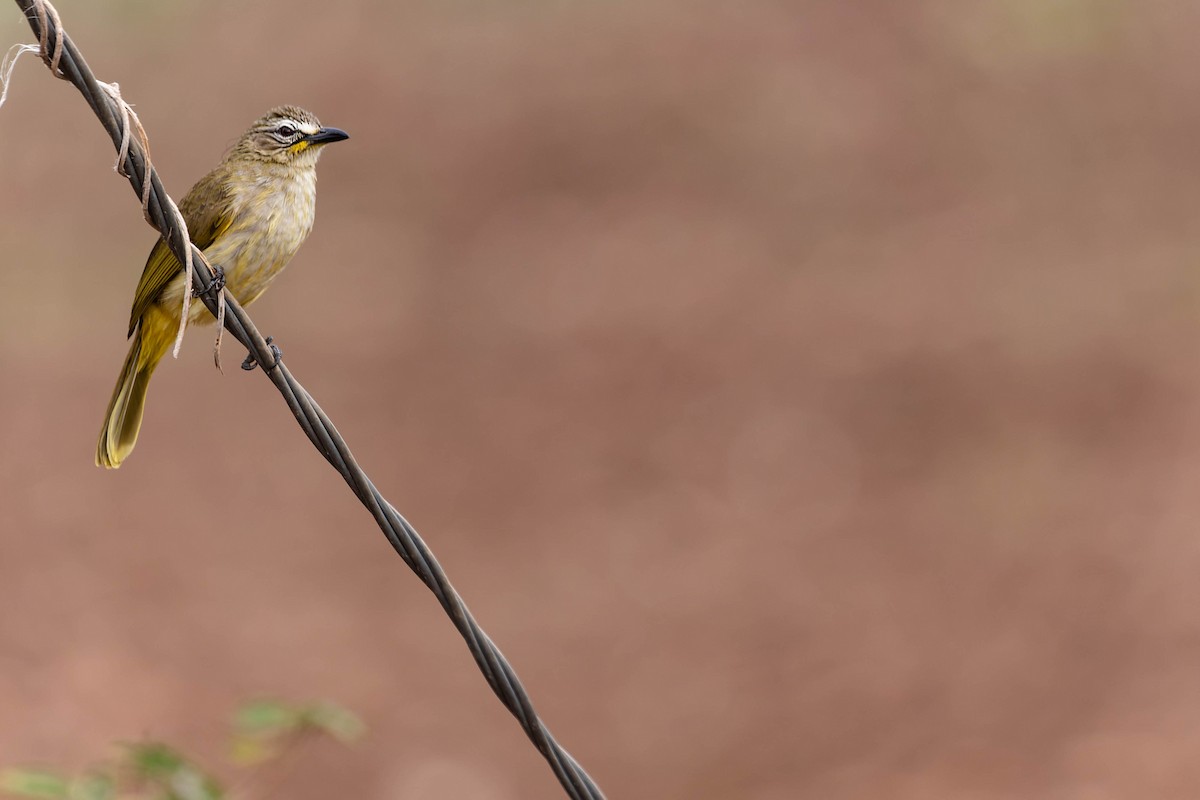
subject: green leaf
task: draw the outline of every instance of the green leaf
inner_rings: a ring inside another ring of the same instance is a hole
[[[310,705],[303,710],[302,721],[304,726],[323,732],[344,743],[350,743],[360,738],[365,731],[365,725],[357,715],[345,708],[334,703],[326,702]]]
[[[242,733],[261,735],[274,735],[295,730],[301,722],[301,714],[296,708],[281,702],[270,700],[261,700],[248,703],[239,708],[235,715],[235,727]]]
[[[0,792],[30,798],[68,798],[70,783],[67,777],[58,773],[40,770],[14,768],[0,772]]]
[[[129,764],[137,777],[166,790],[165,800],[219,800],[223,795],[223,790],[218,782],[171,747],[161,743],[151,742],[127,746]]]
[[[224,792],[216,781],[199,770],[189,765],[173,773],[165,783],[170,800],[220,800],[224,796]]]
[[[187,765],[186,759],[176,751],[163,743],[152,742],[130,744],[126,746],[128,761],[138,776],[145,778],[162,778],[170,775]]]

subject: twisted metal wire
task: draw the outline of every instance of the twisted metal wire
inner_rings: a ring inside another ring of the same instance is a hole
[[[281,394],[305,434],[326,460],[339,472],[375,520],[393,548],[435,596],[460,633],[493,692],[517,720],[548,763],[569,797],[579,800],[601,800],[605,796],[577,761],[556,741],[538,715],[511,665],[475,620],[430,550],[415,530],[380,493],[356,461],[328,416],[273,352],[238,301],[225,289],[225,329],[246,347]],[[199,263],[206,263],[201,252],[192,245],[184,223],[149,160],[143,137],[129,134],[130,115],[116,103],[111,87],[98,81],[61,25],[57,12],[47,0],[16,0],[40,43],[43,59],[54,74],[78,87],[124,157],[117,166],[140,199],[148,222],[160,232],[181,264],[190,254]],[[192,271],[193,287],[215,317],[221,309],[208,291],[213,278],[206,268]]]

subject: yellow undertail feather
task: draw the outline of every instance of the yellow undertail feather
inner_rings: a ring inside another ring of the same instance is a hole
[[[171,323],[169,316],[152,307],[143,318],[136,329],[106,414],[97,445],[96,464],[108,468],[118,468],[135,446],[142,421],[146,395],[150,378],[157,364],[170,348],[175,331],[175,325]]]

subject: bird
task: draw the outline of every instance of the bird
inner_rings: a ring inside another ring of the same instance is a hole
[[[253,303],[294,256],[311,231],[315,215],[316,165],[325,145],[350,138],[342,129],[322,126],[315,114],[291,104],[271,109],[248,128],[224,156],[220,164],[190,188],[179,207],[193,243],[213,266],[218,279],[243,306]],[[184,293],[189,291],[183,267],[161,236],[150,252],[135,293],[127,336],[131,342],[98,437],[96,466],[119,468],[135,447],[142,421],[147,389],[156,366],[171,347],[179,327]],[[190,305],[188,324],[211,324],[215,318],[201,302]]]

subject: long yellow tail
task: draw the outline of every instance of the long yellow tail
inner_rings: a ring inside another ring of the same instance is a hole
[[[118,468],[135,446],[142,421],[146,395],[150,378],[156,366],[171,345],[171,324],[163,315],[152,313],[158,309],[152,309],[142,320],[133,336],[131,344],[113,393],[99,437],[96,455],[96,465],[108,468]]]

